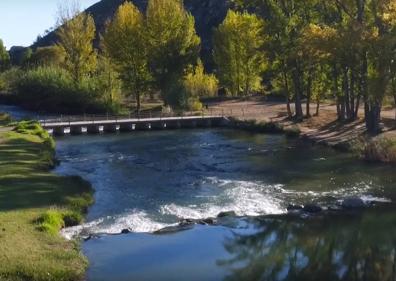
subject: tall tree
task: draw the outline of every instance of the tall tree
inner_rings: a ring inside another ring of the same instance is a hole
[[[188,66],[196,63],[199,54],[200,46],[200,38],[197,36],[195,28],[195,21],[192,15],[185,10],[183,4],[182,0],[150,0],[148,4],[146,16],[147,44],[150,54],[150,68],[158,88],[161,92],[165,103],[174,106],[179,106],[180,99],[176,96],[178,91],[174,91],[174,85],[182,80]]]
[[[230,10],[224,22],[215,30],[214,37],[214,60],[218,67],[218,72],[221,83],[232,92],[235,96],[240,94],[247,95],[254,91],[261,90],[262,73],[266,65],[266,58],[263,51],[264,39],[264,22],[254,14],[250,14],[246,12],[241,13]]]
[[[0,72],[4,71],[5,70],[9,67],[10,63],[10,58],[9,54],[4,45],[2,40],[0,38]]]
[[[129,1],[120,6],[113,20],[109,25],[107,29],[103,40],[105,51],[111,58],[117,70],[125,88],[136,98],[137,110],[139,113],[141,106],[141,96],[148,91],[152,77],[149,70],[148,63],[148,51],[146,43],[145,28],[144,18],[140,11]]]
[[[82,80],[84,76],[90,75],[96,69],[97,63],[97,54],[93,47],[93,41],[96,35],[96,28],[92,16],[81,12],[70,19],[64,19],[64,23],[59,28],[57,34],[59,38],[58,46],[62,49],[65,54],[65,59],[64,66],[71,74],[76,83]]]

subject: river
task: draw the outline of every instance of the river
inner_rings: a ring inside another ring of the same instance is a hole
[[[82,248],[90,261],[87,279],[91,281],[112,280],[318,280],[362,280],[393,280],[395,273],[394,267],[396,218],[393,203],[396,199],[394,167],[360,162],[353,156],[322,147],[309,145],[277,135],[258,135],[223,129],[208,130],[194,130],[139,132],[128,134],[66,137],[57,139],[57,154],[61,163],[56,172],[62,174],[78,174],[94,184],[96,202],[89,210],[86,225],[64,230],[62,234],[69,238],[97,234],[98,236],[84,243]],[[307,217],[282,216],[289,204],[301,204],[312,202],[327,206],[336,205],[344,198],[352,196],[384,203],[359,212],[338,212],[321,216]],[[189,230],[159,235],[151,232],[176,224],[183,218],[201,219],[215,217],[222,211],[234,211],[238,217],[220,219],[217,226],[196,226]],[[124,229],[128,229],[133,233],[124,235],[102,235],[119,233]]]

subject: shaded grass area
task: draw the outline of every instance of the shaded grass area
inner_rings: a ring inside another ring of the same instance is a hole
[[[271,133],[279,134],[284,133],[288,137],[296,137],[300,136],[301,132],[298,126],[294,125],[295,126],[285,126],[278,122],[266,121],[258,121],[253,119],[251,120],[241,120],[234,118],[229,118],[232,127],[240,129],[254,133],[266,133],[273,134]]]
[[[51,137],[36,124],[27,122],[18,124],[15,130],[4,129],[0,131],[0,281],[39,280],[82,280],[87,264],[85,257],[80,253],[78,242],[66,241],[57,234],[62,226],[80,223],[87,208],[92,202],[92,193],[90,185],[79,177],[64,177],[56,175],[50,172],[54,164],[54,144]],[[53,221],[51,216],[59,217],[58,221]]]

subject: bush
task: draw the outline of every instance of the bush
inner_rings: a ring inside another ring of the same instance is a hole
[[[80,213],[73,211],[75,212],[72,211],[65,213],[63,215],[64,226],[66,227],[70,227],[78,225],[83,221],[83,217]]]
[[[396,163],[396,140],[394,139],[383,137],[377,137],[366,144],[364,148],[364,158],[369,161],[377,161],[391,163]]]
[[[10,123],[11,122],[11,118],[9,114],[5,113],[1,113],[0,111],[0,125],[6,125]]]
[[[14,92],[16,87],[18,79],[22,76],[23,72],[20,68],[14,67],[4,72],[0,73],[0,92],[4,92],[9,93]]]
[[[218,88],[218,81],[216,77],[212,74],[205,74],[203,65],[201,61],[199,61],[197,66],[189,73],[185,76],[184,81],[184,87],[186,92],[189,97],[204,98],[213,97],[216,95]]]
[[[83,221],[83,216],[76,211],[66,211],[66,212],[59,210],[49,210],[44,213],[37,219],[38,229],[40,231],[52,234],[52,235],[56,235],[62,228],[66,227],[70,227],[78,225]]]
[[[299,137],[301,133],[301,131],[299,127],[295,125],[291,126],[284,128],[284,131],[286,136],[291,138],[294,137]]]
[[[91,113],[106,112],[114,110],[117,101],[113,100],[110,106],[105,94],[108,90],[103,88],[105,87],[100,75],[93,77],[87,77],[76,84],[71,75],[63,69],[56,67],[46,66],[48,67],[40,67],[26,71],[18,80],[16,84],[16,92],[20,101],[24,106],[37,111],[41,110],[48,111],[70,113]]]
[[[57,210],[49,210],[40,216],[37,221],[38,225],[38,228],[40,231],[49,233],[53,235],[56,235],[65,225],[62,212],[61,212]]]

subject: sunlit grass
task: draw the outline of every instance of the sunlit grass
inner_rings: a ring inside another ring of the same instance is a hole
[[[82,255],[76,242],[66,241],[58,235],[58,228],[64,225],[64,222],[48,220],[44,221],[39,219],[48,218],[48,214],[56,216],[61,213],[61,219],[75,223],[81,220],[81,214],[92,201],[91,190],[89,184],[77,177],[62,177],[49,172],[53,162],[53,149],[46,138],[44,132],[26,130],[22,133],[3,129],[0,133],[0,280],[81,280],[87,265],[87,261]],[[43,222],[51,230],[43,229]]]

